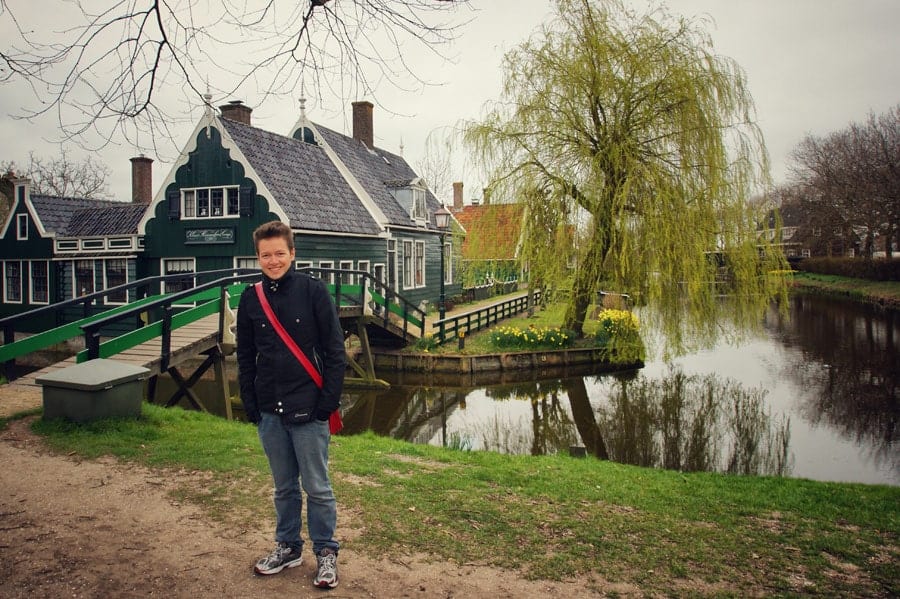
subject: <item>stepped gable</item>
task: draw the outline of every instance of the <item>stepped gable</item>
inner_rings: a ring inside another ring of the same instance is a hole
[[[353,173],[364,187],[392,225],[408,226],[412,223],[409,213],[394,198],[390,191],[390,187],[405,187],[418,177],[417,175],[401,156],[383,150],[377,147],[371,150],[359,141],[316,124],[317,131]],[[430,190],[426,194],[427,212],[432,215],[441,205]]]
[[[321,147],[270,132],[226,118],[220,121],[273,196],[272,200],[281,206],[290,219],[290,225],[296,229],[358,234],[377,235],[381,229]]]

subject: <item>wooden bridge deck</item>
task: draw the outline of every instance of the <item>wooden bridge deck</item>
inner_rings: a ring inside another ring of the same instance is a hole
[[[203,318],[172,331],[169,366],[175,366],[189,359],[195,359],[197,355],[214,347],[217,343],[219,319],[218,315],[214,314]],[[150,370],[149,376],[161,374],[161,339],[157,337],[115,355],[112,359],[144,367]],[[12,386],[37,386],[36,379],[55,371],[74,365],[77,359],[73,356],[60,362],[53,364],[12,381]]]

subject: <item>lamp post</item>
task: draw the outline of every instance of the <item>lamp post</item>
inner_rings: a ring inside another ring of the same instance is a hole
[[[442,322],[445,317],[445,237],[449,229],[451,212],[445,206],[441,205],[441,207],[434,213],[435,223],[440,232],[440,286],[439,309],[439,318]],[[440,335],[442,342],[444,335],[444,325],[441,321],[440,328]]]

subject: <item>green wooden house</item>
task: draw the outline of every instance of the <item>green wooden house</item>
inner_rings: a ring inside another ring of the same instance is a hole
[[[138,257],[142,251],[142,240],[137,232],[137,226],[146,208],[146,204],[105,201],[31,194],[30,180],[24,178],[6,177],[13,198],[0,235],[0,258],[2,262],[3,284],[0,318],[18,314],[134,281],[140,275]],[[43,330],[84,316],[83,308],[76,315],[57,310],[40,318],[19,323],[16,330],[31,332]],[[113,292],[99,300],[91,310],[98,311],[134,300],[133,292]]]
[[[402,157],[373,146],[372,103],[353,103],[353,136],[347,136],[310,122],[302,108],[297,122],[288,135],[279,135],[251,125],[251,108],[238,101],[221,106],[218,113],[209,107],[139,224],[138,233],[145,241],[141,259],[147,276],[237,268],[257,268],[251,231],[266,221],[279,220],[290,225],[295,234],[296,266],[366,271],[415,304],[438,302],[442,271],[448,296],[458,291],[450,236],[442,237],[433,217],[441,204]],[[441,242],[446,243],[442,270]]]

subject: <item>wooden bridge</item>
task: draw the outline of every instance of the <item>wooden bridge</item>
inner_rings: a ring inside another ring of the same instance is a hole
[[[21,390],[37,386],[35,381],[46,374],[87,360],[110,357],[149,369],[148,400],[155,401],[158,375],[169,374],[179,387],[172,396],[163,400],[166,406],[173,406],[184,398],[196,409],[206,410],[204,403],[191,388],[210,368],[214,369],[221,402],[228,417],[232,415],[225,358],[234,351],[236,344],[233,328],[236,308],[244,287],[260,279],[259,271],[230,270],[200,273],[193,276],[227,275],[201,284],[181,292],[148,297],[67,323],[14,342],[15,323],[51,310],[60,313],[75,304],[82,306],[85,312],[105,295],[159,284],[174,277],[154,277],[1,320],[5,343],[0,348],[0,360],[9,374],[16,358],[83,335],[85,349],[74,356],[13,381],[13,386]],[[377,384],[371,355],[370,339],[379,345],[400,346],[418,339],[425,333],[425,313],[365,272],[328,269],[305,269],[327,281],[340,318],[346,336],[358,335],[361,348],[361,360],[349,358],[350,365],[363,381]],[[206,356],[203,361],[189,376],[180,372],[183,365],[195,365],[197,356]],[[121,331],[130,321],[142,324],[111,336],[108,331]],[[175,275],[182,283],[185,275]]]
[[[40,388],[35,381],[52,372],[88,360],[109,357],[149,369],[148,400],[172,407],[184,399],[196,409],[205,410],[220,403],[227,418],[232,418],[226,358],[237,347],[233,329],[237,304],[245,287],[261,278],[258,270],[227,270],[192,274],[193,277],[217,278],[203,283],[192,279],[193,287],[177,293],[150,296],[145,291],[174,278],[183,283],[186,275],[153,277],[0,320],[5,342],[0,348],[0,362],[9,374],[16,358],[83,335],[85,348],[76,355],[20,378],[0,388],[2,396],[19,393],[29,396],[35,407],[40,406]],[[528,308],[530,299],[524,294],[433,322],[427,332],[425,313],[365,272],[310,268],[306,270],[326,281],[335,304],[346,337],[356,335],[360,345],[359,360],[348,355],[348,363],[358,376],[345,379],[364,386],[385,386],[375,375],[372,347],[400,347],[429,333],[442,342],[479,330]],[[50,311],[61,314],[73,307],[87,316],[14,342],[14,325],[24,319]],[[104,295],[141,288],[145,289],[143,298],[127,304],[89,314],[91,306],[100,304]],[[192,388],[210,369],[214,369],[218,397],[201,399]],[[169,374],[178,387],[169,398],[157,398],[157,377]],[[195,368],[188,374],[181,372],[185,367]],[[204,358],[197,367],[197,356]]]

